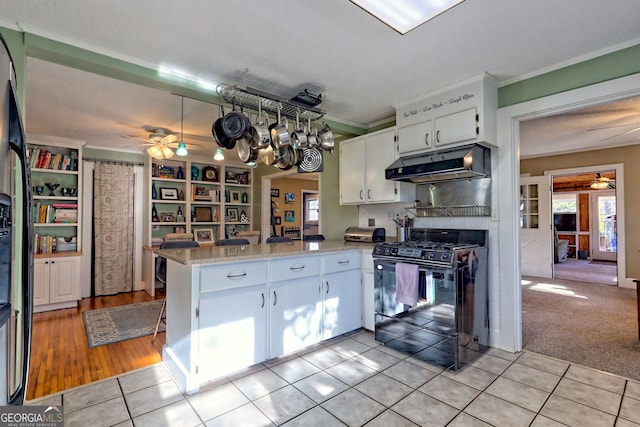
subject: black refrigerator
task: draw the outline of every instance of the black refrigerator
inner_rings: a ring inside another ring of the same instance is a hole
[[[5,41],[0,34],[0,117],[0,373],[0,405],[23,405],[27,380],[31,335],[33,296],[33,244],[32,197],[25,136],[16,96],[16,82],[15,69]]]

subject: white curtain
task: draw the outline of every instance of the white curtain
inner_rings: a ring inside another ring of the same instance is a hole
[[[133,290],[133,260],[134,208],[134,171],[132,166],[113,164],[96,163],[94,173],[94,289],[95,295],[111,295],[123,292],[129,292]]]

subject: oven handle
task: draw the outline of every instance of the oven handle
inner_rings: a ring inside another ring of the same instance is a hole
[[[449,268],[437,267],[425,267],[419,266],[418,271],[421,272],[426,272],[451,270]],[[376,269],[381,270],[382,270],[386,267],[387,268],[394,269],[395,271],[395,263],[388,263],[380,264],[382,263],[377,263],[376,265]]]

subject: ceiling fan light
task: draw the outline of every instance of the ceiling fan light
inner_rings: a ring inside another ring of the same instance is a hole
[[[166,146],[162,146],[162,152],[165,159],[167,159],[171,158],[174,154],[173,150]]]
[[[224,160],[224,156],[223,152],[221,148],[217,148],[214,155],[214,160],[220,161]]]
[[[608,188],[609,187],[609,183],[608,180],[606,181],[600,181],[592,183],[590,186],[593,189],[599,189],[599,190]]]
[[[163,153],[161,148],[157,145],[153,145],[146,150],[149,155],[155,159],[162,159],[163,157]]]
[[[179,156],[186,156],[188,155],[188,151],[186,145],[182,140],[178,145],[175,154]]]

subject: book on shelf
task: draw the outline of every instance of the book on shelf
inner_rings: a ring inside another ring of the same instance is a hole
[[[48,150],[37,147],[33,147],[29,153],[29,168],[57,170],[66,170],[77,171],[77,151],[73,150],[70,154],[53,153]]]

